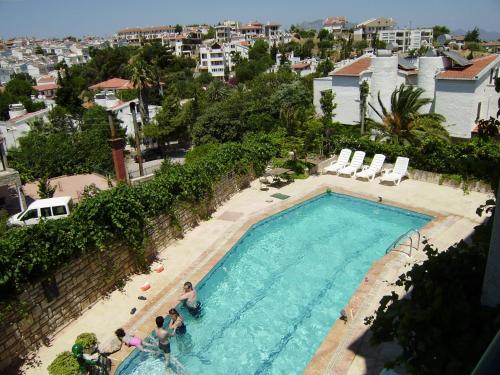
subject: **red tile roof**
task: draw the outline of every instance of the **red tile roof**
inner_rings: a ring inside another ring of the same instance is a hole
[[[291,65],[291,69],[298,70],[302,70],[307,68],[312,64],[308,63],[296,63]]]
[[[89,87],[90,90],[105,89],[124,90],[129,89],[133,89],[134,87],[131,81],[119,78],[112,78],[108,80],[103,82],[98,83]]]
[[[39,77],[37,81],[37,84],[50,83],[55,83],[56,79],[53,77],[49,75],[44,75],[40,77]]]
[[[47,83],[49,84],[37,85],[33,86],[33,89],[37,91],[54,90],[59,88],[60,86],[55,83]]]
[[[359,59],[352,63],[346,66],[341,68],[333,73],[334,76],[359,76],[361,73],[369,68],[371,64],[371,58],[369,57],[365,57],[360,59]]]
[[[472,60],[472,65],[462,68],[455,68],[446,70],[438,74],[437,79],[475,79],[483,70],[497,59],[499,55],[489,55]]]

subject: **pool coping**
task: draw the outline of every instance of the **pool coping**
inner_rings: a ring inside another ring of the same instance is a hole
[[[194,285],[198,285],[245,234],[253,226],[261,221],[318,196],[328,191],[408,210],[427,215],[432,216],[432,220],[421,230],[426,230],[443,221],[448,215],[419,207],[412,206],[389,200],[379,201],[379,197],[371,194],[361,194],[350,191],[331,184],[320,184],[317,188],[299,197],[286,199],[260,212],[249,216],[247,220],[228,238],[222,238],[216,241],[199,255],[193,263],[199,265],[183,272],[167,285],[154,297],[150,298],[142,310],[145,314],[133,316],[123,328],[140,337],[147,337],[153,329],[155,315],[166,315],[169,308],[175,306],[179,303],[177,296],[180,287],[186,280],[190,280]],[[306,367],[303,374],[323,374],[331,364],[331,355],[339,346],[341,339],[349,326],[338,318],[332,325],[329,332]],[[346,311],[354,315],[354,311],[358,312],[358,308],[364,301],[379,280],[383,268],[395,259],[401,257],[400,253],[391,251],[373,264],[365,275],[369,281],[360,284],[346,305]],[[123,347],[120,351],[109,356],[112,361],[112,368],[110,373],[114,374],[123,361],[132,353],[133,348]],[[348,360],[353,358],[344,358]]]

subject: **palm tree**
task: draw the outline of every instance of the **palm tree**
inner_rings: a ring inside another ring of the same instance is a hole
[[[402,85],[393,92],[391,96],[391,100],[390,111],[387,110],[380,97],[380,91],[378,94],[378,101],[381,109],[380,113],[371,103],[370,106],[380,118],[381,122],[370,119],[366,119],[369,126],[378,130],[377,138],[381,141],[398,144],[416,144],[420,142],[425,135],[431,135],[444,140],[449,140],[449,134],[441,124],[445,119],[442,115],[434,113],[420,113],[419,110],[424,106],[431,103],[432,99],[420,97],[425,90],[417,87]]]
[[[131,81],[134,87],[138,90],[139,108],[143,124],[149,123],[148,96],[148,89],[154,84],[156,76],[152,67],[144,60],[140,54],[137,54],[130,59],[130,65]]]

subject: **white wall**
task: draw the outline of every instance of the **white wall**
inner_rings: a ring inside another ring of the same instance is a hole
[[[392,93],[398,85],[398,56],[392,56],[390,57],[372,57],[370,69],[373,72],[371,77],[370,88],[370,102],[375,108],[379,109],[378,96],[379,92],[383,103],[388,110],[390,107],[390,99]]]
[[[436,93],[435,112],[441,114],[446,117],[445,126],[452,137],[471,138],[470,132],[474,125],[476,115],[477,103],[474,99],[475,85],[475,81],[471,80],[448,80],[438,79],[436,82]]]
[[[359,80],[361,79],[357,76],[333,76],[333,90],[335,93],[335,103],[337,103],[337,107],[334,111],[336,114],[334,120],[344,124],[354,124],[359,122]]]
[[[418,76],[417,85],[424,90],[422,97],[430,99],[434,101],[435,97],[435,91],[436,81],[435,77],[437,73],[443,70],[445,66],[445,57],[420,57],[418,61]],[[434,102],[422,107],[422,113],[427,113],[434,109]]]
[[[313,82],[313,103],[317,114],[321,116],[323,115],[321,108],[320,100],[322,91],[332,89],[332,77],[328,76],[328,77],[315,78]]]

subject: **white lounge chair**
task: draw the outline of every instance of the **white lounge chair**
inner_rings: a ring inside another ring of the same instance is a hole
[[[355,151],[355,152],[351,161],[347,166],[339,170],[338,173],[340,175],[348,175],[351,177],[362,167],[365,155],[365,151]]]
[[[329,166],[325,167],[323,171],[326,173],[329,172],[337,173],[340,169],[344,168],[348,163],[352,152],[350,149],[342,149],[336,161],[329,165]]]
[[[373,181],[376,176],[381,170],[383,166],[386,156],[382,154],[375,154],[370,165],[371,166],[364,165],[366,166],[363,166],[361,171],[355,173],[355,177],[358,178],[365,178],[369,180],[369,181]]]
[[[380,181],[388,181],[393,182],[396,186],[400,183],[402,178],[407,175],[407,171],[409,162],[409,159],[405,157],[397,157],[397,159],[393,168],[393,169],[386,170],[385,169]]]

